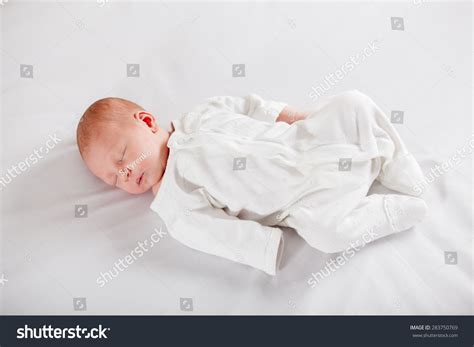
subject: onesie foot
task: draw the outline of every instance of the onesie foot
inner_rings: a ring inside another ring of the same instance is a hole
[[[414,157],[410,154],[407,154],[387,162],[382,167],[382,171],[379,175],[378,179],[382,184],[388,188],[408,195],[419,196],[421,192],[417,187],[419,183],[425,179],[422,171]]]
[[[427,212],[427,206],[424,200],[419,198],[409,196],[391,194],[384,196],[384,208],[391,227],[396,232],[398,232],[409,229],[423,220]]]

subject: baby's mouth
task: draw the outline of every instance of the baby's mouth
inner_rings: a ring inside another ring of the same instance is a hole
[[[144,174],[143,172],[139,178],[138,177],[136,181],[137,185],[140,185],[142,181]]]

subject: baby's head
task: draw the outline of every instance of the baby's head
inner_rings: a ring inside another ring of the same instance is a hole
[[[159,126],[154,116],[135,103],[121,98],[104,98],[95,102],[86,110],[77,127],[77,141],[80,153],[84,161],[93,174],[108,184],[133,194],[143,193],[159,183],[165,170],[168,153],[167,143],[170,134]]]

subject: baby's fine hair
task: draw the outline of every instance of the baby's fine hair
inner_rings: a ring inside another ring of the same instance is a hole
[[[131,119],[131,117],[135,112],[144,110],[140,105],[125,99],[113,97],[108,97],[96,101],[87,108],[80,120],[77,127],[76,138],[79,151],[82,157],[87,148],[90,144],[92,137],[99,127],[100,126]]]

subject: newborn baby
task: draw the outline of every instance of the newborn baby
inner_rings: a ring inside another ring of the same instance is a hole
[[[82,157],[91,172],[108,184],[134,194],[144,193],[151,189],[155,196],[150,208],[160,215],[170,235],[191,248],[249,265],[275,276],[283,248],[282,227],[293,228],[310,246],[327,253],[338,252],[411,228],[426,215],[426,206],[423,200],[415,196],[414,186],[424,178],[420,168],[381,109],[367,96],[357,91],[350,91],[321,100],[310,113],[299,112],[283,103],[265,100],[255,94],[244,97],[213,97],[200,104],[182,118],[171,122],[171,132],[164,130],[152,114],[133,102],[117,98],[101,99],[90,106],[82,117],[77,130],[77,142]],[[366,194],[375,179],[385,186],[402,194]]]

